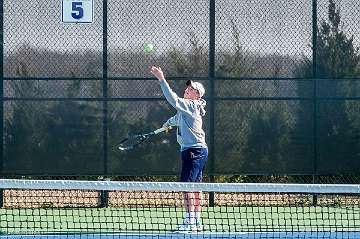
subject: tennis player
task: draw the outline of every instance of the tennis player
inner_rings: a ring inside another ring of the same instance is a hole
[[[163,72],[160,67],[153,66],[151,69],[151,73],[159,80],[162,91],[167,100],[177,111],[176,115],[167,120],[163,126],[168,128],[173,126],[177,126],[177,140],[180,145],[182,163],[181,178],[181,182],[202,182],[204,168],[208,158],[208,148],[205,139],[205,133],[202,128],[202,118],[206,113],[205,109],[206,103],[202,98],[205,93],[205,89],[201,83],[188,80],[186,83],[187,87],[185,90],[183,98],[177,96],[176,92],[173,92],[165,78]],[[201,208],[202,192],[184,192],[184,198],[186,213],[183,224],[179,226],[178,231],[198,231],[202,230],[201,217]]]

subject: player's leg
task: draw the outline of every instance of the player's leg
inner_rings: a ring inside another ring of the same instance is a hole
[[[181,231],[190,231],[191,229],[191,225],[194,219],[194,215],[190,212],[193,212],[192,199],[193,196],[191,192],[183,192],[184,203],[185,213],[183,224],[179,226],[178,230]],[[180,181],[183,182],[190,182],[190,176],[192,168],[192,161],[190,157],[190,149],[188,149],[181,152],[182,163],[181,176]]]
[[[195,192],[194,195],[194,203],[195,221],[197,229],[197,230],[201,230],[203,229],[201,219],[202,204],[203,196],[202,192]],[[208,157],[208,149],[203,147],[199,153],[198,162],[198,168],[200,169],[197,175],[195,182],[202,182],[203,178],[203,174]]]
[[[201,182],[203,173],[207,159],[207,149],[201,148],[191,148],[182,152],[183,163],[181,181],[186,182]],[[184,192],[184,202],[186,213],[184,221],[184,225],[188,225],[185,228],[189,230],[197,230],[202,229],[201,222],[201,216],[202,192]]]

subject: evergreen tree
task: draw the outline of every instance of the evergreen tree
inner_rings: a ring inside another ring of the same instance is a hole
[[[359,145],[354,138],[358,135],[359,128],[355,128],[349,117],[354,110],[350,103],[345,100],[317,100],[317,104],[315,105],[308,101],[304,101],[299,104],[296,135],[306,143],[313,143],[310,138],[317,137],[318,154],[317,171],[321,173],[335,173],[339,171],[352,171],[354,168],[354,163],[359,162],[358,153],[360,150]],[[313,75],[313,64],[311,60],[305,59],[303,64],[299,67],[295,73],[298,76],[308,78],[319,78],[316,82],[317,86],[316,93],[318,97],[345,97],[353,95],[353,92],[359,89],[358,84],[345,78],[360,77],[359,67],[360,58],[359,48],[354,46],[353,36],[348,37],[346,33],[341,27],[341,20],[340,11],[336,6],[334,0],[329,0],[327,19],[321,21],[317,34],[316,57],[316,76]],[[313,89],[309,83],[298,82],[298,96],[303,97],[309,97],[313,96]],[[314,159],[313,148],[306,147],[305,157]],[[312,117],[316,118],[316,135],[314,135]],[[315,116],[313,107],[316,107],[317,111]]]
[[[46,158],[44,151],[44,138],[47,138],[47,135],[45,123],[48,116],[46,112],[49,107],[49,104],[33,101],[11,101],[7,106],[6,111],[7,111],[5,119],[4,136],[5,145],[4,146],[4,171],[23,173],[31,173],[34,168],[42,166],[39,162]],[[10,87],[10,92],[13,97],[20,98],[34,97],[42,94],[43,90],[38,81],[24,79],[30,75],[28,67],[25,63],[20,62],[16,68],[15,72],[17,76],[23,78],[20,80],[11,82]]]
[[[217,96],[231,96],[248,97],[251,99],[245,100],[217,102],[215,109],[215,130],[216,160],[215,164],[216,172],[229,173],[260,173],[264,172],[268,173],[281,172],[287,169],[288,152],[285,151],[285,147],[288,143],[288,135],[292,120],[289,114],[289,107],[286,103],[277,101],[254,100],[250,98],[272,95],[278,87],[276,80],[280,71],[280,65],[272,66],[272,76],[275,80],[217,80],[215,90]],[[231,20],[232,38],[232,52],[224,52],[218,56],[222,60],[218,62],[217,76],[232,77],[257,77],[259,73],[258,68],[264,68],[265,66],[259,63],[265,58],[257,55],[251,56],[246,56],[240,37],[240,31],[233,20]],[[275,55],[272,59],[276,59]]]
[[[102,165],[101,157],[102,147],[101,139],[102,121],[100,108],[96,103],[90,102],[90,103],[71,101],[60,102],[56,101],[12,101],[8,108],[8,115],[5,122],[5,171],[28,174],[55,174],[59,175],[80,174],[102,174]],[[49,89],[47,84],[42,84],[38,81],[24,79],[11,82],[11,91],[14,97],[22,98],[31,97],[43,97]],[[68,97],[79,97],[83,88],[81,81],[60,82],[63,84],[67,84],[65,92],[56,92],[61,95],[65,94]],[[24,63],[20,63],[16,71],[18,76],[24,78],[29,76],[27,67]]]

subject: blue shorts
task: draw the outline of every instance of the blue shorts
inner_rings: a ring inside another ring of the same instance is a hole
[[[182,164],[181,176],[180,181],[183,182],[202,182],[203,174],[208,157],[208,148],[189,148],[181,152]]]

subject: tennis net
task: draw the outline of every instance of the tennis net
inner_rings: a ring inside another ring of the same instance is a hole
[[[297,235],[299,239],[321,234],[323,238],[337,236],[333,238],[360,238],[360,185],[312,184],[262,184],[202,183],[152,182],[83,181],[61,180],[34,180],[0,179],[1,200],[0,221],[0,230],[3,235],[27,235],[60,234],[69,235],[102,234],[121,235],[126,238],[132,235],[169,235],[173,233],[188,233],[211,236],[212,235],[230,235],[241,238],[257,238],[253,235]],[[191,221],[190,229],[180,228],[183,224]],[[197,203],[201,203],[201,213],[191,212],[199,210]],[[188,204],[190,213],[186,213],[185,204]],[[198,200],[199,192],[202,192],[202,199]],[[190,202],[191,196],[197,199]]]

